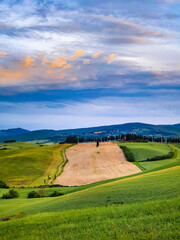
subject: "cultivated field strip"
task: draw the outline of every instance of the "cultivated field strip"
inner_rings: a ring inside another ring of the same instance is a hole
[[[68,162],[63,172],[60,177],[58,177],[55,183],[67,186],[77,186],[91,183],[104,180],[109,179],[125,176],[137,173],[141,171],[140,169],[133,164],[129,162],[127,162],[122,151],[116,143],[106,142],[104,143],[100,143],[100,147],[96,147],[96,143],[83,143],[79,144],[67,149],[66,154],[67,154]]]

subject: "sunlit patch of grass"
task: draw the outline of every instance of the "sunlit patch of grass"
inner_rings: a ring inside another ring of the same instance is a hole
[[[96,240],[109,239],[107,240],[117,239],[121,240],[128,239],[156,239],[154,240],[179,239],[179,215],[178,210],[180,206],[180,198],[175,198],[176,199],[158,201],[143,203],[138,203],[130,205],[113,205],[106,207],[91,208],[78,210],[72,210],[60,213],[56,212],[47,212],[29,216],[11,221],[0,222],[0,234],[3,238],[1,239],[23,239],[21,240],[30,239],[28,240],[37,239],[55,239],[72,240],[77,239],[83,240],[98,239]]]
[[[44,146],[40,146],[28,143],[21,143],[15,142],[17,143],[5,144],[8,150],[0,150],[0,167],[1,165],[0,173],[1,179],[11,186],[25,186],[45,184],[44,180],[48,179],[48,176],[53,176],[60,162],[63,161],[61,158],[60,152],[62,149],[67,147],[67,144],[62,145]]]
[[[125,143],[120,143],[120,145],[128,147],[128,148],[133,154],[135,158],[135,161],[146,161],[149,157],[149,159],[158,156],[160,156],[168,154],[171,150],[170,146],[168,144],[160,143],[154,143],[150,142],[146,143],[136,143],[132,142],[128,143],[129,142]]]

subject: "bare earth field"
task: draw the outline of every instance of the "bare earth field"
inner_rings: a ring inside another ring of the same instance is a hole
[[[76,186],[83,185],[99,181],[125,176],[137,173],[141,171],[138,167],[131,163],[126,160],[122,151],[116,143],[105,142],[100,144],[98,148],[96,147],[96,143],[81,143],[67,149],[66,154],[69,161],[66,165],[62,174],[56,179],[55,184],[59,184],[67,186]]]

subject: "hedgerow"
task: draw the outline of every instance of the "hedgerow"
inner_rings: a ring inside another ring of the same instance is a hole
[[[172,158],[174,155],[174,153],[172,149],[171,150],[168,154],[167,154],[159,156],[156,156],[151,158],[147,158],[146,161],[154,161],[168,159]]]
[[[125,146],[120,145],[121,150],[122,149],[127,160],[127,161],[131,162],[135,162],[135,158],[133,153],[129,150],[130,149]]]

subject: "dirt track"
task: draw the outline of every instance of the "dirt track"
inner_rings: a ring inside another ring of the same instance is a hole
[[[129,162],[127,162],[122,151],[116,143],[106,142],[104,143],[100,143],[100,145],[97,149],[96,143],[82,143],[74,146],[67,149],[66,153],[68,160],[69,160],[64,169],[64,172],[56,179],[55,184],[59,184],[68,186],[83,185],[103,180],[115,178],[124,176],[129,175],[140,172],[141,170],[133,164]]]

